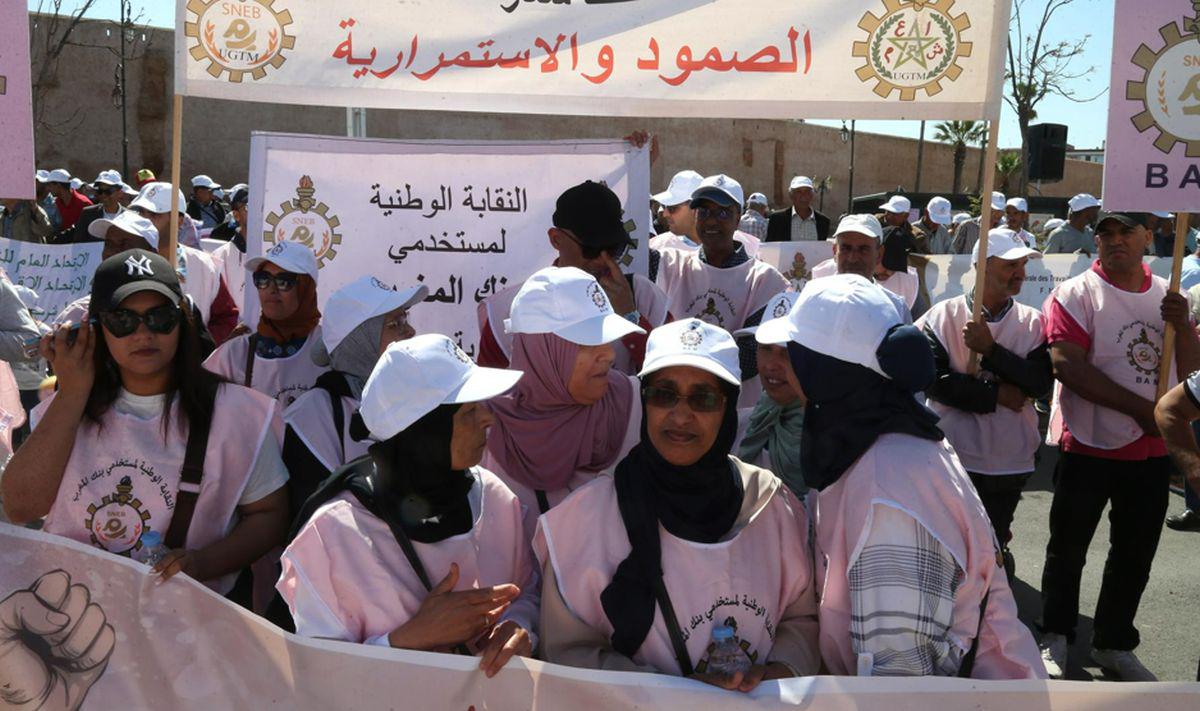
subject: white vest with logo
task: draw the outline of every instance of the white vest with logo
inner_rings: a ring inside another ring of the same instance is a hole
[[[278,401],[281,412],[291,405],[297,398],[312,387],[319,376],[327,371],[328,367],[318,366],[312,360],[310,354],[313,348],[322,339],[319,326],[310,333],[303,346],[294,355],[277,358],[255,358],[250,387]],[[225,342],[214,351],[204,363],[204,367],[240,385],[244,383],[250,334],[246,334]]]
[[[349,433],[352,416],[357,412],[360,405],[359,401],[350,397],[341,397],[337,406],[342,408],[343,418],[343,432],[336,432],[332,411],[333,404],[328,393],[324,389],[313,388],[299,396],[283,413],[283,421],[295,434],[321,465],[331,472],[346,463],[366,454],[372,440],[355,441]]]

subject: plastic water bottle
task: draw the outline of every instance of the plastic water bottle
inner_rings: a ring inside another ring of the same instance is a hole
[[[745,673],[751,668],[751,660],[737,644],[733,627],[724,625],[713,626],[711,639],[713,644],[713,648],[708,657],[708,672],[728,676],[732,676],[739,672]]]
[[[161,534],[157,531],[151,530],[147,530],[140,537],[141,548],[136,557],[137,560],[152,568],[168,554],[169,548],[163,543]]]

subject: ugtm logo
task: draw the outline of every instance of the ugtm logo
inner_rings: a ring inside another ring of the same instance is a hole
[[[294,47],[295,37],[287,33],[287,27],[292,24],[292,18],[288,10],[277,11],[272,8],[278,0],[188,0],[187,9],[189,21],[185,23],[185,34],[196,41],[188,51],[194,60],[208,63],[206,71],[215,78],[227,72],[229,82],[240,83],[247,73],[253,81],[266,77],[267,67],[280,68],[286,59],[283,52]]]
[[[956,0],[883,0],[886,12],[878,17],[867,11],[857,25],[867,33],[867,40],[853,43],[852,56],[865,59],[867,63],[857,69],[856,73],[861,82],[876,81],[873,92],[886,99],[895,91],[899,91],[901,101],[915,101],[918,90],[924,90],[929,97],[942,92],[941,79],[955,80],[962,72],[957,59],[972,56],[972,43],[962,41],[961,36],[971,25],[966,12],[953,17],[950,13]]]

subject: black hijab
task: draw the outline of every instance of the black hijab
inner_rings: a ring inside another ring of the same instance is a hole
[[[739,389],[722,381],[721,386],[726,399],[725,411],[719,432],[710,450],[691,466],[678,467],[667,462],[649,440],[644,406],[640,441],[617,466],[614,477],[619,508],[632,551],[618,566],[611,581],[601,594],[602,606],[614,629],[611,640],[614,649],[631,658],[643,643],[653,623],[656,605],[654,590],[662,575],[659,523],[674,536],[699,543],[716,543],[734,526],[741,508],[744,494],[741,479],[735,476],[729,457],[737,432],[737,402]]]

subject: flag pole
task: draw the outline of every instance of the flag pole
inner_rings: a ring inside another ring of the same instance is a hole
[[[982,313],[984,293],[986,281],[985,277],[987,256],[987,240],[992,218],[991,196],[994,189],[997,151],[997,135],[1000,121],[996,118],[987,120],[987,140],[982,159],[985,166],[984,177],[980,199],[980,218],[977,255],[974,264],[976,277],[971,321],[978,321]],[[978,372],[979,360],[977,353],[972,352],[967,371],[973,375]]]
[[[163,247],[165,251],[163,255],[172,266],[176,266],[176,257],[180,222],[179,215],[180,209],[179,198],[181,179],[181,149],[183,98],[181,94],[175,93],[173,97],[172,123],[172,140],[171,177],[172,187],[171,196],[170,225]]]
[[[1175,235],[1173,253],[1172,269],[1169,287],[1170,293],[1179,293],[1181,285],[1181,269],[1184,253],[1189,222],[1189,213],[1179,212],[1176,216]],[[1173,324],[1169,322],[1165,324],[1162,354],[1159,367],[1156,400],[1161,399],[1168,389],[1176,339],[1176,332]]]

